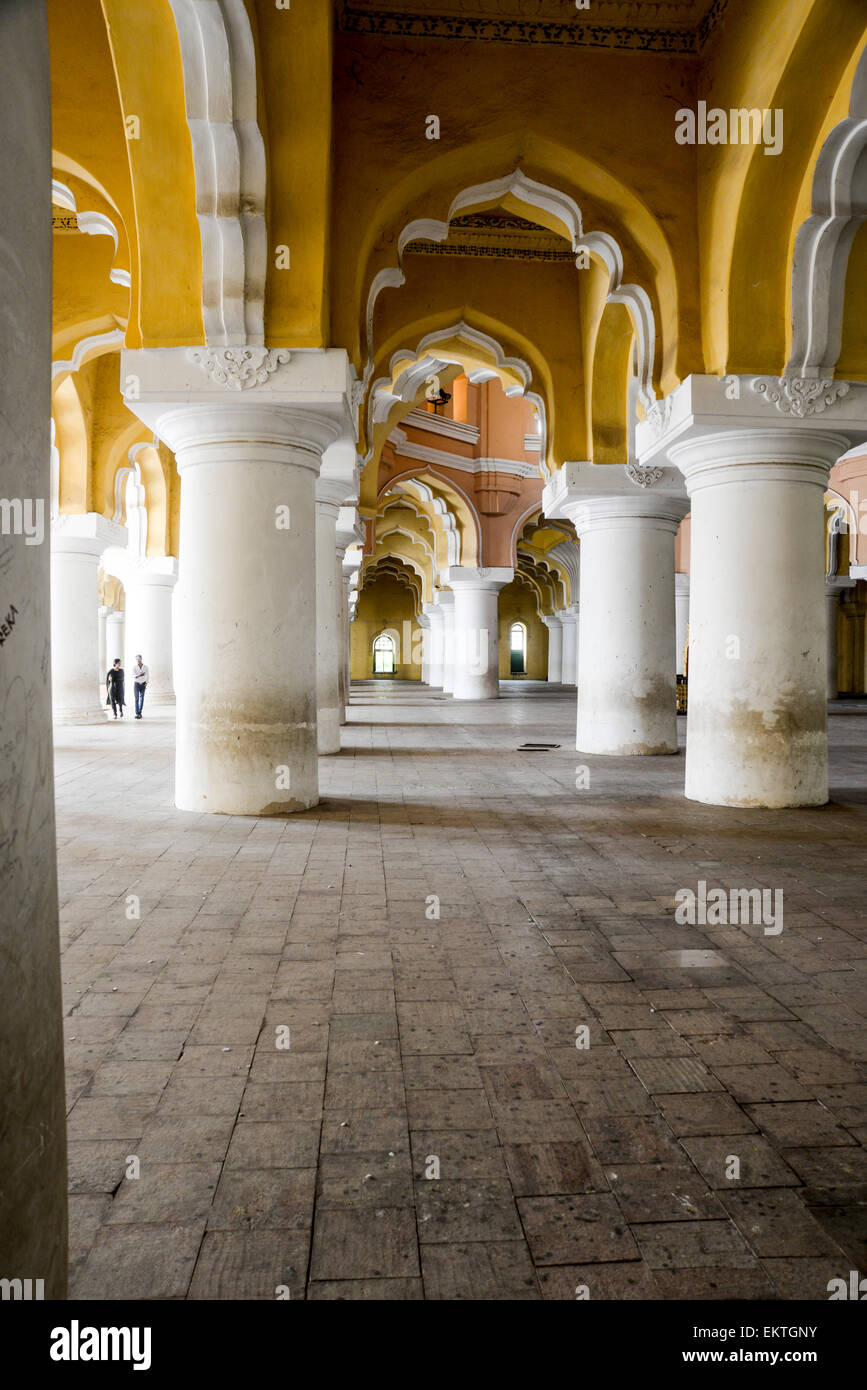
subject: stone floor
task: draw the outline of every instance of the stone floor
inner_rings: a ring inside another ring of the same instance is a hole
[[[143,722],[57,730],[57,779],[69,1101],[73,1298],[572,1299],[583,1285],[591,1298],[826,1298],[829,1279],[867,1271],[867,903],[867,713],[844,705],[831,718],[833,804],[820,810],[773,813],[712,809],[682,799],[683,758],[603,759],[574,753],[574,692],[505,682],[499,704],[459,704],[418,687],[356,687],[342,755],[321,761],[322,805],[291,819],[213,818],[172,809],[172,712],[149,710]],[[702,881],[711,887],[782,889],[785,928],[775,936],[759,925],[678,926],[674,893]],[[550,751],[517,751],[525,739],[558,743]]]

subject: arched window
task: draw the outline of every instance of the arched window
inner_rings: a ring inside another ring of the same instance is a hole
[[[374,674],[394,674],[396,650],[395,641],[390,635],[383,633],[376,638],[373,644]]]
[[[510,628],[509,638],[510,642],[510,669],[512,674],[526,674],[526,650],[527,638],[526,627],[521,623],[514,623]]]

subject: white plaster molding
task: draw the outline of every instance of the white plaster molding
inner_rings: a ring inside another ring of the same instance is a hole
[[[745,432],[760,433],[764,439],[777,429],[784,437],[796,428],[804,433],[832,430],[840,438],[841,456],[854,444],[867,439],[867,383],[836,381],[823,391],[818,381],[750,375],[721,377],[697,374],[689,376],[636,426],[636,451],[640,465],[665,464],[672,447],[706,435],[727,431],[735,438]]]
[[[547,554],[559,563],[566,572],[569,582],[569,591],[573,598],[579,593],[580,577],[580,546],[570,540],[565,540],[550,548]]]
[[[291,353],[285,349],[267,349],[263,347],[243,347],[213,348],[188,348],[187,353],[188,360],[202,367],[216,384],[222,385],[231,390],[239,391],[263,384],[279,367],[291,361]]]
[[[526,434],[524,437],[524,447],[526,452],[540,452],[542,442],[540,434]]]
[[[489,354],[498,368],[511,372],[523,382],[523,389],[516,384],[503,390],[510,396],[524,396],[536,409],[540,424],[539,449],[544,460],[546,450],[547,418],[544,400],[540,394],[529,390],[532,379],[532,369],[523,359],[507,355],[496,339],[461,320],[454,324],[426,335],[419,342],[414,353],[405,349],[399,350],[392,355],[389,366],[391,377],[378,379],[371,392],[373,403],[371,419],[375,422],[387,416],[387,411],[396,400],[407,398],[407,382],[421,376],[423,364],[439,364],[433,369],[440,372],[450,365],[462,365],[459,355],[450,356],[447,351],[441,351],[435,356],[429,355],[429,350],[442,343],[457,339],[472,348]],[[436,419],[452,428],[439,430],[437,426],[425,426],[435,432],[449,433],[458,424],[462,431],[473,431],[475,441],[481,434],[475,427],[418,412],[427,420]],[[396,372],[402,361],[410,364],[405,382],[403,374],[395,379]],[[484,379],[499,375],[491,371]],[[475,380],[479,373],[472,373],[470,380]],[[398,393],[398,382],[404,383]],[[418,369],[412,368],[418,361]],[[470,438],[463,433],[459,437]]]
[[[100,514],[91,512],[82,514],[63,513],[51,521],[51,548],[59,552],[98,556],[103,554],[110,547],[125,547],[127,539],[127,529]]]
[[[183,67],[186,114],[192,142],[196,187],[196,207],[202,242],[203,317],[207,344],[261,346],[264,342],[264,303],[267,260],[265,146],[258,123],[255,43],[244,0],[169,0],[178,32]]]
[[[623,260],[619,245],[609,233],[591,232],[583,240],[583,244],[590,252],[598,255],[606,267],[609,277],[607,302],[623,304],[628,310],[636,334],[638,394],[645,411],[651,409],[656,400],[653,384],[653,369],[656,343],[655,322],[650,298],[642,287],[631,283],[622,284]]]
[[[480,428],[467,423],[417,409],[412,409],[401,419],[401,425],[425,431],[471,444],[477,443],[480,437]]]
[[[624,304],[630,314],[638,346],[638,372],[640,397],[646,409],[650,409],[656,399],[652,382],[656,342],[655,320],[649,294],[639,285],[622,283],[623,259],[618,243],[608,233],[594,232],[584,235],[581,210],[570,196],[552,187],[534,182],[518,168],[511,174],[498,180],[472,186],[458,193],[452,201],[446,221],[435,219],[417,219],[406,225],[398,238],[397,248],[398,266],[379,271],[369,289],[366,314],[367,354],[364,381],[368,384],[374,369],[374,315],[376,299],[383,288],[401,288],[405,282],[402,265],[405,248],[413,240],[443,241],[447,239],[451,220],[466,208],[499,201],[507,194],[557,217],[569,235],[574,253],[584,249],[601,257],[609,276],[607,302]]]
[[[786,374],[803,378],[832,378],[840,354],[847,269],[851,245],[867,216],[867,48],[859,61],[852,87],[849,115],[831,130],[817,158],[812,186],[810,215],[797,231],[792,266],[793,345]]]
[[[78,211],[75,197],[70,188],[56,180],[52,180],[52,203],[65,208],[76,215],[78,228],[83,233],[89,235],[106,235],[113,241],[115,258],[118,250],[119,237],[116,225],[108,215],[94,211]],[[127,288],[131,285],[130,272],[113,266],[108,274],[111,282]]]
[[[411,354],[406,354],[411,363],[393,379],[384,377],[375,383],[371,393],[372,406],[370,410],[370,418],[373,425],[387,421],[389,413],[396,404],[414,405],[428,378],[432,375],[437,375],[455,365],[452,360],[427,354],[418,359]]]
[[[408,488],[416,490],[421,498],[430,504],[446,540],[447,556],[447,565],[460,565],[460,533],[455,516],[449,509],[444,499],[437,495],[429,485],[418,479],[412,478],[403,480],[388,490],[386,494],[405,496]]]
[[[523,478],[539,478],[539,465],[520,460],[512,460],[493,457],[485,458],[469,458],[441,449],[415,443],[408,440],[401,430],[395,428],[388,437],[400,456],[447,467],[472,474],[495,471]]]
[[[457,587],[498,591],[514,579],[515,571],[510,567],[450,567],[441,573],[441,582],[454,592]]]
[[[123,347],[125,336],[124,330],[116,329],[104,333],[83,338],[74,346],[71,360],[52,361],[52,380],[63,373],[76,374],[83,365],[93,357]]]
[[[207,462],[211,446],[206,443],[212,431],[215,438],[256,441],[265,451],[279,444],[293,447],[293,461],[320,471],[323,452],[340,441],[352,439],[351,382],[347,353],[342,349],[293,349],[290,356],[284,350],[248,349],[214,350],[261,354],[268,358],[268,370],[253,371],[254,380],[241,367],[244,381],[233,386],[215,380],[206,369],[203,355],[208,348],[167,348],[125,349],[120,357],[124,404],[174,450],[179,469]],[[178,458],[179,449],[184,455],[183,465]]]
[[[802,418],[823,412],[850,391],[848,381],[836,381],[832,378],[821,379],[801,377],[758,377],[750,380],[750,388],[764,401],[775,406],[781,414]]]
[[[646,467],[634,462],[630,462],[625,465],[625,472],[630,481],[643,488],[647,488],[653,486],[660,481],[663,475],[661,469],[657,467]]]

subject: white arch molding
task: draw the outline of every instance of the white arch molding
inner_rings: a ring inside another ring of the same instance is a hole
[[[370,421],[373,425],[385,421],[395,403],[413,405],[427,375],[444,371],[448,366],[463,365],[458,354],[434,354],[431,350],[441,343],[457,339],[466,343],[470,348],[490,355],[498,368],[516,374],[523,384],[503,385],[504,394],[510,397],[523,397],[535,407],[540,425],[540,469],[546,456],[547,434],[547,417],[544,399],[538,392],[528,390],[534,374],[525,359],[507,355],[498,340],[461,320],[456,324],[427,334],[419,342],[415,350],[399,349],[392,356],[389,364],[390,376],[378,378],[373,384],[369,398]],[[475,370],[467,377],[471,382],[478,383],[499,377],[498,370]],[[395,378],[395,374],[402,361],[409,365]],[[365,463],[373,456],[371,448]]]
[[[363,379],[365,388],[369,385],[374,368],[373,327],[376,301],[383,288],[401,288],[405,282],[402,266],[404,249],[413,240],[427,240],[441,242],[447,239],[451,220],[465,208],[498,201],[508,194],[557,218],[562,224],[576,253],[583,247],[603,261],[609,276],[607,302],[623,303],[630,313],[638,344],[638,373],[641,397],[646,409],[650,409],[656,399],[652,384],[656,339],[655,319],[649,295],[640,285],[622,283],[623,259],[619,245],[609,233],[592,232],[585,235],[580,207],[569,195],[531,179],[518,167],[512,174],[498,180],[472,186],[459,192],[452,201],[446,220],[422,218],[408,223],[399,236],[397,246],[398,266],[381,269],[371,282],[366,307],[366,339],[367,359]]]
[[[867,219],[867,47],[859,61],[853,81],[849,115],[832,129],[817,158],[813,181],[810,214],[797,233],[792,264],[792,297],[793,341],[785,375],[803,379],[833,378],[842,345],[842,330],[846,277],[850,250],[856,233]]]
[[[429,485],[416,478],[406,478],[394,483],[389,484],[384,495],[392,494],[406,497],[406,488],[414,488],[421,498],[433,507],[435,518],[439,520],[441,531],[445,535],[447,548],[447,567],[460,566],[460,534],[455,516],[449,509],[444,499],[437,495]]]
[[[115,258],[118,250],[119,238],[116,225],[107,215],[94,211],[79,211],[74,194],[68,186],[56,180],[52,180],[52,204],[66,209],[76,215],[79,230],[88,235],[104,235],[112,238]],[[129,271],[113,266],[109,273],[109,278],[112,283],[128,288],[131,284],[131,276]]]
[[[178,32],[183,69],[186,113],[193,147],[197,213],[202,240],[203,314],[207,346],[264,346],[264,306],[267,259],[265,146],[258,122],[255,42],[244,0],[169,0]]]

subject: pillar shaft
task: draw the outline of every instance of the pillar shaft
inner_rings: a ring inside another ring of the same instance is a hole
[[[0,358],[3,401],[0,418],[3,499],[40,504],[44,521],[43,543],[28,544],[25,535],[0,531],[0,637],[0,881],[3,885],[0,915],[0,1067],[0,1277],[44,1280],[44,1299],[63,1300],[67,1289],[67,1190],[64,1083],[51,729],[48,508],[50,483],[51,231],[46,194],[51,178],[51,132],[46,8],[23,0],[9,0],[0,7],[0,123],[8,135],[0,147],[0,244],[3,248],[3,329]],[[96,579],[91,604],[95,631],[90,656],[90,701],[96,685]]]
[[[51,598],[52,686],[55,718],[63,723],[104,722],[99,681],[99,617],[98,572],[100,555],[122,529],[95,513],[59,517],[51,526]],[[110,656],[122,656],[122,649]]]
[[[686,796],[709,804],[768,807],[824,804],[827,799],[826,701],[828,635],[824,593],[823,498],[831,463],[846,450],[846,440],[819,432],[755,429],[713,434],[671,448],[671,456],[684,473],[692,502],[691,609]]]
[[[317,802],[315,562],[315,467],[311,456],[289,449],[263,458],[264,450],[246,450],[241,443],[210,458],[207,444],[194,449],[204,457],[190,465],[185,449],[175,450],[183,480],[184,502],[181,516],[178,643],[176,803],[181,809],[256,815],[309,808]],[[274,519],[279,507],[289,507],[290,530],[277,529]]]
[[[552,683],[562,683],[563,651],[563,628],[558,615],[544,616],[542,620],[548,629],[548,645],[547,682]]]
[[[132,704],[132,671],[136,655],[140,652],[149,671],[149,681],[145,698],[148,705],[173,703],[174,699],[173,674],[173,592],[176,580],[176,560],[157,560],[141,562],[130,570],[125,587],[124,663],[129,686],[127,693]]]
[[[564,685],[574,687],[576,683],[577,659],[578,625],[577,613],[570,610],[565,610],[559,615],[561,622],[563,635],[562,640],[562,659],[561,680]]]
[[[443,691],[450,694],[454,692],[455,671],[454,666],[455,631],[454,593],[447,590],[441,590],[438,595],[437,603],[442,613],[442,660],[441,683]]]
[[[515,576],[512,569],[501,569],[460,567],[448,569],[444,577],[454,595],[453,692],[456,699],[480,700],[499,697],[499,663],[498,600],[499,590]]]
[[[444,634],[444,612],[442,608],[433,604],[425,604],[425,610],[430,626],[427,635],[427,640],[429,652],[428,659],[428,680],[431,688],[442,688],[443,682]]]
[[[685,500],[637,493],[586,500],[574,517],[581,545],[580,616],[578,659],[577,747],[584,752],[615,755],[662,754],[677,752],[675,656],[674,537],[686,509]]]
[[[316,633],[318,752],[324,755],[340,752],[340,727],[342,720],[340,692],[340,674],[343,656],[341,611],[342,597],[342,577],[338,579],[338,566],[336,530],[341,498],[328,480],[320,478],[317,484],[316,517]]]

